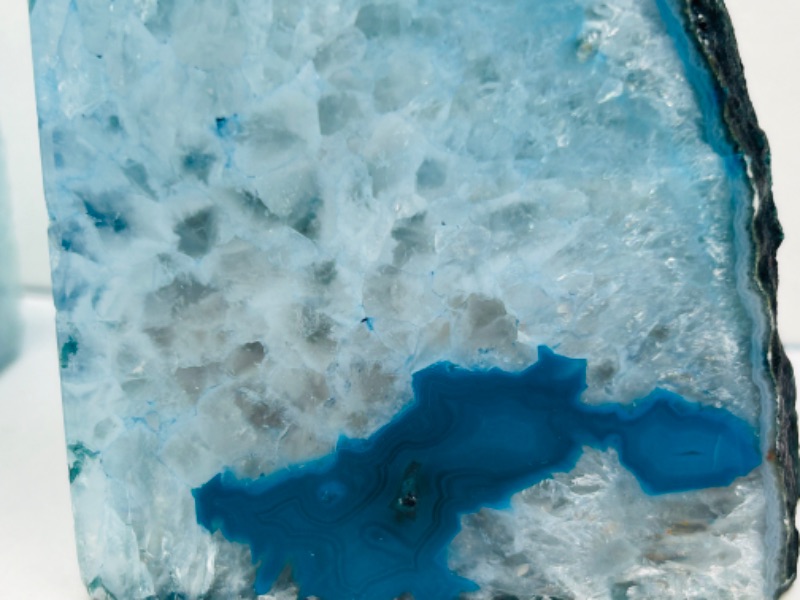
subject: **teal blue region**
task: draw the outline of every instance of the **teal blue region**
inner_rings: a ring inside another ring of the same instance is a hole
[[[559,356],[546,347],[539,347],[539,362],[521,372],[464,369],[443,361],[413,374],[414,400],[368,439],[341,438],[331,454],[254,480],[240,479],[225,471],[194,491],[198,523],[212,532],[219,530],[229,540],[249,545],[258,568],[254,591],[265,594],[288,565],[302,597],[316,596],[324,600],[390,600],[406,593],[425,600],[452,600],[463,592],[478,590],[478,585],[448,569],[448,547],[460,530],[461,517],[485,507],[507,509],[512,495],[558,473],[572,470],[585,447],[617,450],[621,463],[637,477],[644,493],[661,494],[728,485],[761,464],[757,434],[752,426],[725,410],[701,405],[659,388],[633,405],[610,404],[592,407],[579,401],[586,386],[586,361]]]

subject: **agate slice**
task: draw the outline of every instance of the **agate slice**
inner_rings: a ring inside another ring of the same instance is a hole
[[[18,287],[16,261],[12,236],[9,189],[7,184],[3,140],[0,135],[0,369],[6,366],[17,354],[20,340],[18,308]]]
[[[775,328],[776,251],[781,235],[770,190],[769,149],[750,106],[728,16],[717,0],[36,0],[31,14],[46,192],[49,212],[69,466],[81,571],[92,597],[125,599],[424,600],[774,598],[795,579],[797,446],[793,377]]]

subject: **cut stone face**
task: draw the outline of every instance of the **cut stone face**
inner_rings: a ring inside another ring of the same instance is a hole
[[[19,344],[19,319],[17,310],[18,292],[17,272],[15,263],[16,259],[12,237],[9,190],[7,184],[4,152],[2,136],[0,136],[0,369],[7,365],[17,353]]]
[[[725,8],[714,0],[367,1],[361,0],[195,0],[153,1],[37,0],[31,14],[45,183],[49,212],[70,476],[82,575],[95,598],[345,598],[441,600],[465,598],[770,598],[791,582],[795,574],[796,432],[793,379],[775,330],[775,251],[781,239],[769,187],[769,149],[752,113]]]

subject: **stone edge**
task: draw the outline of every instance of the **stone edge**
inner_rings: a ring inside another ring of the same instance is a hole
[[[768,141],[760,127],[747,91],[746,81],[732,24],[723,0],[681,0],[686,26],[700,53],[706,60],[714,77],[716,92],[722,104],[723,114],[731,140],[747,164],[750,181],[756,195],[755,210],[751,226],[755,250],[754,273],[765,301],[768,320],[766,365],[776,393],[776,430],[773,450],[768,458],[773,464],[782,485],[783,506],[787,520],[783,526],[783,547],[781,552],[776,594],[777,599],[792,583],[797,576],[798,532],[794,524],[798,498],[798,428],[796,407],[796,389],[793,369],[785,353],[777,328],[777,289],[778,283],[777,250],[783,240],[783,232],[779,222],[772,192],[771,157]]]

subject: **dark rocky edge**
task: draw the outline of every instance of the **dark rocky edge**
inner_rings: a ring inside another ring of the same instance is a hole
[[[752,186],[756,195],[756,202],[751,229],[755,248],[754,274],[766,303],[768,321],[766,366],[772,378],[776,396],[776,432],[773,451],[768,458],[772,461],[781,481],[785,514],[789,524],[785,526],[777,595],[781,595],[793,582],[797,573],[798,547],[798,532],[794,524],[798,495],[798,437],[795,382],[792,367],[784,351],[777,328],[777,298],[778,272],[776,254],[783,237],[771,189],[770,150],[766,136],[759,126],[748,92],[732,24],[722,0],[680,0],[687,29],[714,76],[717,95],[722,104],[724,117],[731,140],[746,161]]]

